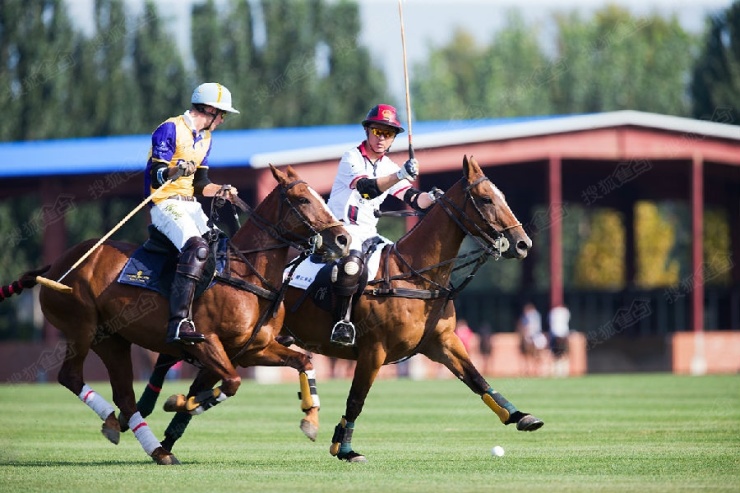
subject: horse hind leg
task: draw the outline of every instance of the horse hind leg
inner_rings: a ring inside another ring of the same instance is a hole
[[[97,414],[103,421],[101,432],[112,444],[118,444],[120,440],[120,428],[119,423],[115,416],[115,408],[88,385],[84,382],[83,371],[84,363],[90,346],[71,339],[66,344],[65,357],[57,378],[59,384],[68,389]]]
[[[160,442],[156,438],[146,422],[136,408],[135,396],[133,386],[133,369],[131,359],[131,344],[127,341],[114,335],[104,339],[92,347],[100,357],[108,370],[114,401],[121,411],[122,416],[147,455],[160,465],[180,465],[178,459],[168,451],[163,448]]]
[[[520,411],[500,393],[491,386],[474,366],[458,336],[450,331],[441,335],[439,339],[440,343],[436,345],[432,345],[423,353],[431,360],[445,365],[458,379],[462,381],[474,392],[480,396],[483,401],[498,417],[501,422],[506,425],[516,423],[518,431],[534,431],[543,426],[544,422],[531,414]]]
[[[363,409],[365,400],[374,381],[386,357],[386,352],[378,346],[359,355],[355,369],[351,387],[347,398],[345,414],[335,428],[329,452],[340,460],[350,462],[367,462],[367,458],[353,450],[352,441],[355,428],[355,422]]]

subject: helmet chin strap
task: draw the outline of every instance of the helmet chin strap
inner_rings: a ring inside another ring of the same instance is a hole
[[[211,119],[207,127],[206,128],[210,131],[214,130],[212,128],[216,118],[218,117],[218,110],[214,113],[205,113],[211,117]]]

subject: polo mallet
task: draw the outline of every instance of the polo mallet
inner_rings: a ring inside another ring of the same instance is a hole
[[[406,106],[408,125],[409,158],[414,160],[414,152],[412,140],[412,121],[410,97],[409,79],[408,74],[407,59],[405,34],[402,5],[402,0],[398,0],[401,31],[402,50],[403,60],[403,68],[405,84],[405,92]]]
[[[36,276],[36,282],[42,285],[61,292],[68,293],[73,292],[72,288],[60,282],[65,278],[65,277],[81,264],[102,244],[109,238],[129,220],[141,209],[151,201],[164,187],[172,182],[171,178],[165,182],[162,186],[144,200],[117,224],[92,247],[73,264],[66,273],[65,273],[56,281],[40,276]]]

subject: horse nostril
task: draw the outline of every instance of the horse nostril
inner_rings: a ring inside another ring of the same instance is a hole
[[[521,240],[517,242],[517,251],[523,252],[526,253],[530,247],[530,244],[523,240]]]
[[[349,243],[347,237],[344,235],[338,235],[336,239],[336,243],[340,246],[342,247],[346,247]]]

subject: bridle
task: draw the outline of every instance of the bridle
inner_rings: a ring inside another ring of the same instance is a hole
[[[488,177],[482,176],[463,188],[464,198],[462,205],[458,206],[446,195],[438,196],[437,203],[458,226],[466,236],[472,237],[480,248],[453,257],[423,268],[414,268],[411,264],[398,250],[398,242],[392,244],[385,254],[388,256],[393,254],[408,272],[392,276],[389,271],[385,272],[381,279],[377,279],[369,282],[369,293],[378,296],[393,295],[411,298],[432,299],[443,297],[454,299],[472,280],[476,273],[491,256],[497,261],[509,247],[509,242],[504,233],[509,230],[521,226],[521,222],[498,230],[490,223],[475,200],[472,191],[474,187],[484,181],[488,181]],[[450,264],[454,265],[453,272],[473,267],[458,285],[443,285],[431,278],[426,273]],[[433,289],[418,289],[396,288],[391,286],[392,281],[407,280],[414,277],[422,278]],[[466,213],[466,205],[471,203],[479,218],[494,234],[490,234],[478,225],[478,221]],[[384,266],[389,270],[390,263],[387,259]]]
[[[509,242],[504,233],[509,230],[523,225],[520,222],[498,230],[488,221],[472,193],[472,188],[485,181],[491,181],[485,176],[481,176],[463,189],[465,197],[462,205],[458,206],[444,195],[438,198],[438,203],[448,215],[461,229],[466,235],[473,238],[486,256],[490,256],[497,260],[501,257],[502,253],[508,250],[510,246]],[[471,218],[465,211],[467,203],[471,203],[479,218],[494,234],[490,234],[478,225],[478,221]]]
[[[322,232],[330,228],[343,225],[338,221],[324,223],[316,227],[310,222],[291,199],[288,192],[297,185],[306,184],[305,180],[296,180],[285,185],[280,185],[279,190],[280,196],[277,217],[283,217],[283,208],[288,207],[290,213],[278,223],[274,224],[259,215],[252,209],[250,214],[261,231],[265,232],[278,243],[268,248],[263,247],[252,250],[241,250],[240,253],[244,254],[253,253],[270,249],[278,249],[287,246],[312,254],[317,253],[323,245]],[[301,225],[311,233],[307,236],[302,236],[291,230],[299,228],[286,228],[285,223],[290,223],[291,218],[296,218]],[[309,245],[307,250],[304,245]]]
[[[414,355],[431,334],[429,327],[435,327],[449,301],[454,300],[473,279],[478,271],[490,257],[498,260],[509,247],[509,243],[504,234],[508,230],[521,226],[521,222],[501,229],[496,229],[486,218],[473,196],[472,189],[489,178],[482,176],[466,186],[463,190],[465,197],[460,207],[445,195],[438,197],[437,203],[465,234],[473,238],[481,248],[454,257],[421,269],[414,268],[411,264],[398,250],[398,242],[394,243],[386,251],[385,272],[381,279],[377,279],[368,283],[367,293],[374,296],[394,296],[412,299],[433,300],[443,299],[438,311],[433,315],[434,323],[427,324],[423,335],[415,347],[403,361]],[[472,267],[459,284],[455,285],[448,278],[446,286],[425,274],[433,270],[451,264],[453,265],[452,272],[459,271]],[[392,281],[407,280],[415,277],[421,279],[428,284],[429,289],[394,287]],[[389,268],[391,253],[408,271],[391,277]],[[479,218],[494,234],[490,234],[477,224],[479,222],[466,213],[466,207],[470,201]]]
[[[294,187],[300,184],[307,184],[302,180],[297,180],[285,185],[280,185],[279,189],[280,197],[277,218],[283,217],[283,207],[290,209],[287,215],[277,224],[273,224],[260,215],[252,208],[240,201],[243,206],[260,230],[265,232],[278,242],[274,245],[260,247],[250,250],[240,250],[229,240],[229,248],[248,268],[251,273],[258,278],[263,287],[248,282],[238,277],[234,277],[229,274],[217,276],[218,280],[239,289],[250,292],[270,301],[270,307],[266,310],[261,312],[260,316],[250,337],[238,352],[230,360],[235,361],[246,351],[253,341],[270,314],[275,315],[284,297],[289,283],[284,280],[278,287],[274,286],[261,274],[247,257],[248,254],[261,252],[288,247],[292,247],[300,251],[300,255],[287,266],[290,270],[287,277],[292,277],[293,273],[301,261],[320,250],[323,243],[321,233],[327,229],[343,225],[338,221],[324,223],[315,228],[290,198],[288,192]],[[298,235],[282,225],[289,217],[294,217],[311,233],[308,237]]]

